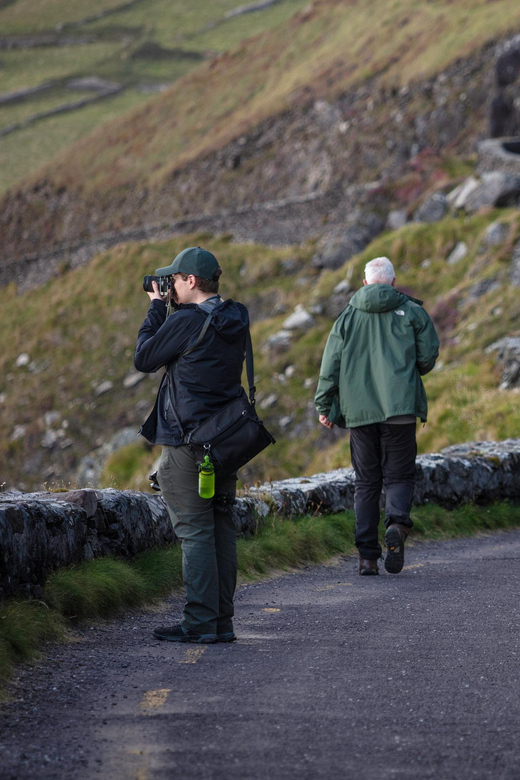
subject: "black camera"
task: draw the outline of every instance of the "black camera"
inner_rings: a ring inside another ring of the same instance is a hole
[[[157,282],[159,288],[159,292],[162,296],[166,296],[170,290],[172,286],[172,276],[167,276],[145,275],[143,281],[143,288],[145,292],[154,292],[152,283],[153,281]]]

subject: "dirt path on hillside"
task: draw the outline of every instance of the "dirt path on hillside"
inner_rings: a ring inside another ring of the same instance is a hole
[[[400,576],[358,577],[353,559],[343,559],[242,588],[238,592],[236,630],[240,640],[233,645],[185,646],[153,640],[152,627],[179,614],[180,599],[173,599],[158,612],[135,613],[110,624],[86,626],[74,632],[73,643],[51,649],[47,661],[22,671],[12,690],[13,700],[0,715],[0,778],[8,780],[88,780],[95,778],[150,780],[173,778],[258,779],[356,777],[364,778],[520,778],[519,628],[520,530],[477,539],[415,545],[409,549],[405,569]]]

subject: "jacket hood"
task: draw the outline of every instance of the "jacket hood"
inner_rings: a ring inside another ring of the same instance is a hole
[[[390,285],[380,284],[371,284],[363,287],[357,291],[350,301],[350,305],[359,310],[372,313],[379,313],[393,310],[409,301],[422,305],[422,301],[411,297],[400,291]]]
[[[249,316],[246,307],[242,304],[231,299],[227,299],[218,304],[213,308],[211,324],[226,341],[233,342],[245,335],[246,330],[249,326]]]

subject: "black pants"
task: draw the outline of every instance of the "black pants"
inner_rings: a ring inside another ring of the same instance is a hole
[[[385,527],[396,522],[410,528],[414,525],[409,516],[412,504],[415,479],[415,461],[417,452],[415,423],[403,424],[376,423],[352,428],[350,432],[350,442],[352,463],[355,471],[355,505],[356,527],[355,542],[359,552],[363,558],[374,560],[380,557],[382,549],[378,541],[378,531],[381,493],[383,486],[385,493]]]

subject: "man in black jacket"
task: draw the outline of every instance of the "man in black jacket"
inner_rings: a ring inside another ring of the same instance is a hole
[[[150,372],[166,367],[153,412],[141,428],[142,435],[153,444],[164,445],[157,476],[177,536],[182,540],[183,570],[186,598],[182,621],[178,625],[156,627],[155,637],[171,641],[206,643],[233,641],[233,597],[236,584],[236,531],[231,513],[236,487],[236,474],[216,474],[215,495],[213,499],[200,498],[198,491],[198,463],[190,447],[184,444],[184,436],[228,402],[244,394],[241,379],[246,337],[249,321],[247,310],[242,304],[229,300],[223,301],[218,294],[221,270],[214,255],[198,246],[182,250],[170,266],[157,269],[157,276],[171,276],[173,300],[179,306],[168,318],[166,304],[155,281],[147,316],[139,332],[134,360],[137,371]],[[210,311],[212,315],[207,331],[202,332]]]

